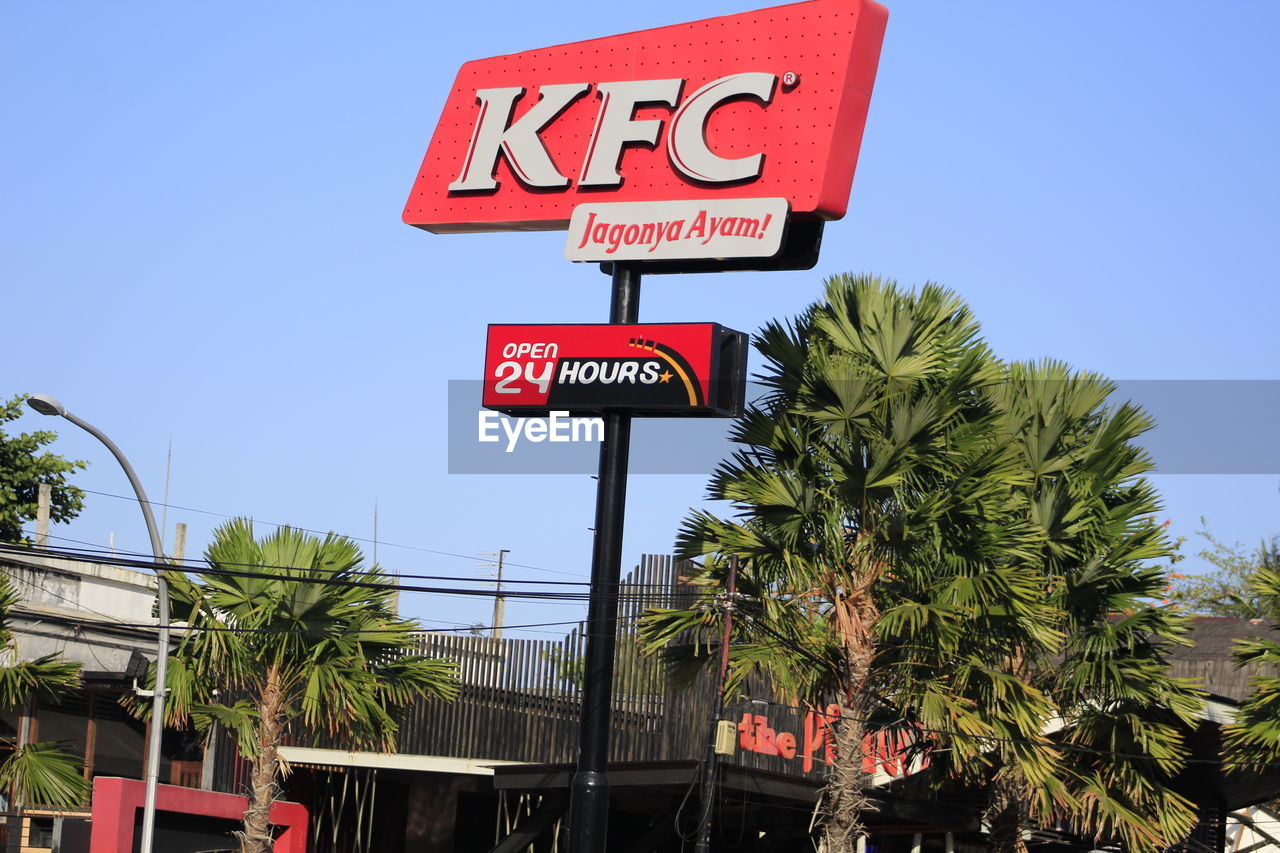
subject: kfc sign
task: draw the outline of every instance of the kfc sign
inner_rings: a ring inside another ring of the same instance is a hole
[[[596,121],[577,180],[578,187],[605,187],[622,185],[622,176],[617,170],[625,144],[655,145],[662,130],[662,119],[635,120],[634,115],[643,104],[659,104],[676,108],[665,133],[665,146],[672,166],[688,178],[713,183],[736,182],[760,176],[763,154],[730,159],[718,156],[708,147],[703,131],[712,110],[728,101],[750,95],[764,105],[771,101],[777,76],[763,73],[742,73],[714,80],[681,102],[680,96],[686,80],[672,79],[594,84],[601,101]],[[514,175],[527,187],[563,189],[571,184],[551,159],[538,134],[570,105],[594,89],[590,83],[543,85],[535,104],[515,122],[511,120],[516,101],[526,95],[525,87],[506,87],[477,90],[478,118],[459,177],[447,187],[452,192],[498,189],[495,173],[498,157],[505,157]]]
[[[888,13],[872,0],[811,0],[792,5],[469,62],[460,69],[403,214],[405,222],[436,232],[554,229],[566,227],[576,206],[584,202],[646,202],[776,198],[786,200],[792,213],[830,220],[844,215]]]

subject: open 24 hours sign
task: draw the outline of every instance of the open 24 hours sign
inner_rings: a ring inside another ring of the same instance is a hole
[[[555,410],[583,414],[625,412],[637,415],[734,417],[741,413],[745,389],[748,336],[713,323],[654,324],[490,325],[488,331],[482,405],[515,416],[540,416]]]

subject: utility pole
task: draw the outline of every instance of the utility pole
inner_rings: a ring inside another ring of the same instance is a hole
[[[493,558],[485,562],[476,564],[477,568],[483,570],[480,574],[481,579],[476,584],[487,589],[491,583],[494,587],[494,602],[490,627],[490,633],[491,639],[498,640],[502,638],[502,630],[505,619],[505,596],[502,589],[503,579],[504,559],[506,554],[510,553],[510,549],[501,549],[491,552],[482,552],[477,556]]]
[[[47,483],[40,483],[38,488],[36,547],[47,547],[49,531],[51,504],[51,485]]]
[[[491,636],[495,639],[500,639],[502,635],[502,627],[504,623],[505,607],[505,597],[502,593],[502,587],[504,560],[505,554],[509,553],[509,549],[498,549],[497,554],[495,593],[492,621]]]
[[[177,564],[181,568],[185,558],[185,548],[187,532],[187,524],[178,521],[175,525],[175,539],[172,557],[173,562]]]
[[[715,781],[718,769],[719,755],[716,750],[718,725],[723,712],[725,688],[727,677],[738,564],[738,556],[730,556],[726,599],[723,606],[724,620],[720,653],[720,667],[716,694],[712,704],[709,736],[704,755],[701,795],[701,812],[695,853],[709,853],[710,847]]]

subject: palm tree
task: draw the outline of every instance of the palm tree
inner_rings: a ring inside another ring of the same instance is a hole
[[[71,810],[82,806],[88,797],[89,783],[83,778],[80,759],[63,751],[54,742],[20,743],[15,740],[0,744],[7,754],[0,766],[0,789],[8,792],[13,810],[20,811],[28,802],[58,809]],[[17,644],[8,620],[8,613],[19,600],[7,574],[0,573],[0,708],[10,713],[36,700],[53,701],[79,685],[81,664],[61,659],[55,653],[24,661],[19,659]]]
[[[1056,773],[1071,794],[1064,807],[1035,810],[1034,783],[1008,765],[992,779],[989,818],[996,850],[1022,850],[1021,829],[1066,821],[1078,832],[1122,840],[1129,850],[1160,850],[1185,836],[1195,822],[1194,806],[1167,786],[1186,758],[1181,732],[1194,725],[1203,698],[1187,681],[1172,677],[1163,653],[1166,646],[1184,641],[1185,620],[1170,607],[1157,604],[1169,578],[1156,564],[1171,557],[1174,548],[1152,516],[1161,508],[1153,486],[1141,476],[1152,464],[1135,440],[1155,423],[1132,403],[1111,403],[1114,385],[1096,374],[1070,371],[1063,363],[1011,364],[996,393],[1007,433],[1016,446],[1030,476],[1018,495],[1042,545],[1034,559],[1047,579],[1047,591],[1061,621],[1063,643],[1020,650],[1012,672],[1050,696],[1062,732],[1057,738],[1062,748]]]
[[[1272,639],[1238,641],[1235,652],[1236,666],[1256,668],[1250,679],[1251,693],[1240,708],[1234,721],[1225,728],[1225,754],[1228,761],[1241,770],[1252,768],[1274,769],[1274,765],[1280,764],[1280,678],[1274,674],[1280,665],[1280,643]],[[1250,592],[1271,622],[1273,630],[1280,630],[1280,536],[1268,546],[1264,543],[1259,552],[1259,565],[1250,582]]]
[[[337,736],[352,745],[394,750],[397,727],[396,712],[421,698],[452,699],[457,692],[456,664],[411,653],[418,624],[398,616],[392,604],[395,588],[377,566],[365,568],[361,551],[351,539],[331,534],[322,539],[286,526],[256,540],[251,521],[237,518],[217,529],[205,555],[209,568],[191,575],[169,571],[174,621],[189,625],[170,663],[167,714],[170,724],[183,725],[190,719],[204,729],[216,720],[235,735],[242,755],[252,762],[249,801],[240,838],[242,853],[268,853],[273,843],[267,815],[277,794],[281,763],[278,748],[290,727]]]
[[[699,510],[685,522],[677,546],[683,557],[703,558],[702,584],[720,586],[727,554],[741,557],[737,630],[730,656],[734,683],[751,671],[765,671],[778,689],[815,708],[839,697],[838,756],[824,793],[822,820],[827,851],[853,850],[867,781],[861,767],[862,742],[868,725],[931,731],[927,740],[948,749],[958,773],[992,767],[991,744],[1001,744],[1050,804],[1066,796],[1051,770],[1053,753],[1041,730],[1052,709],[1046,697],[1026,681],[1009,677],[1004,664],[1010,647],[1050,645],[1058,636],[1033,559],[1037,536],[1012,497],[1026,478],[1011,442],[999,440],[1000,416],[989,390],[1001,377],[1001,366],[977,337],[978,327],[967,307],[952,293],[930,284],[914,295],[877,279],[842,276],[827,281],[825,299],[790,324],[770,323],[756,341],[769,366],[761,378],[769,392],[735,426],[733,439],[744,446],[712,476],[710,497],[733,502],[738,517],[726,519]],[[642,626],[647,645],[656,649],[693,631],[703,649],[720,617],[710,608],[652,612]]]
[[[1149,485],[1135,479],[1147,465],[1131,440],[1151,423],[1135,408],[1104,409],[1111,386],[1094,376],[1072,376],[1059,364],[1004,366],[982,344],[971,312],[954,294],[931,285],[912,295],[876,279],[844,276],[827,281],[825,298],[790,325],[769,324],[756,341],[769,366],[763,380],[770,393],[738,422],[733,438],[745,446],[712,477],[710,497],[732,501],[739,514],[731,520],[696,511],[685,524],[677,546],[684,556],[704,558],[699,582],[711,590],[722,587],[726,554],[743,557],[731,660],[732,684],[754,670],[767,673],[777,688],[816,708],[838,695],[843,706],[837,758],[825,792],[824,837],[831,852],[852,849],[863,787],[861,751],[865,726],[911,731],[943,776],[991,787],[993,840],[1006,849],[1018,848],[1023,827],[1068,819],[1081,829],[1122,838],[1141,851],[1175,840],[1191,825],[1189,806],[1164,786],[1182,756],[1177,725],[1195,715],[1195,693],[1166,675],[1159,648],[1180,633],[1171,611],[1145,605],[1164,579],[1146,564],[1169,550],[1160,530],[1145,516],[1157,507]],[[716,642],[719,613],[707,606],[650,613],[642,627],[647,646],[696,665]],[[1055,717],[1071,727],[1051,740],[1045,733]]]

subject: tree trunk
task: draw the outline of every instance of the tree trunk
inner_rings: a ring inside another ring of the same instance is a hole
[[[867,806],[866,791],[871,780],[864,770],[864,738],[869,708],[868,686],[875,649],[874,628],[880,615],[871,591],[880,570],[879,564],[871,564],[856,575],[858,583],[851,583],[837,574],[829,578],[833,604],[832,617],[841,636],[844,658],[844,695],[841,704],[841,719],[836,729],[836,757],[823,790],[816,815],[821,826],[824,853],[855,853],[859,839],[866,835],[860,816]]]
[[[992,853],[1027,853],[1027,846],[1023,838],[1022,831],[1027,821],[1026,804],[1009,768],[1004,768],[997,772],[991,784],[989,805],[985,815],[989,828],[988,839]]]
[[[244,815],[243,831],[239,833],[241,853],[271,853],[274,842],[269,816],[272,805],[277,795],[278,751],[281,738],[280,710],[282,698],[278,666],[272,666],[268,673],[267,681],[259,703],[258,750],[252,762],[252,767],[248,807]]]
[[[819,807],[825,853],[855,853],[858,840],[866,834],[860,817],[867,804],[866,792],[871,779],[864,769],[864,740],[870,704],[866,689],[875,647],[871,632],[878,615],[868,594],[854,597],[856,617],[851,620],[854,629],[846,634],[846,693],[840,707],[841,718],[836,729],[836,758],[827,780]]]
[[[1013,766],[1007,765],[997,770],[989,786],[988,806],[984,816],[989,828],[988,840],[991,846],[991,853],[1027,853],[1027,846],[1022,831],[1029,826],[1029,813],[1025,780]],[[1024,652],[1020,649],[1016,649],[1009,660],[1009,671],[1026,682],[1029,675],[1026,670]]]
[[[846,702],[841,705],[841,719],[836,730],[836,759],[828,777],[819,808],[825,853],[855,853],[858,841],[866,832],[860,816],[867,806],[866,792],[870,781],[863,764],[866,704],[862,696],[855,696],[852,702]]]

